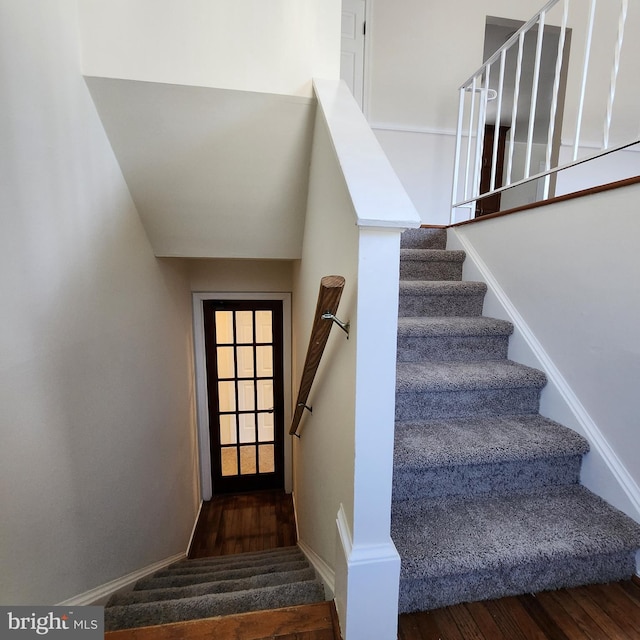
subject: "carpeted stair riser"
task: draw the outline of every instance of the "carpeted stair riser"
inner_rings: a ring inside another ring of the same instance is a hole
[[[455,360],[459,361],[468,360],[471,353],[479,360],[495,360],[506,357],[508,349],[508,337],[495,336],[481,336],[477,337],[459,336],[452,337],[437,337],[428,338],[408,337],[399,339],[397,349],[397,361],[402,362],[421,362],[427,360]]]
[[[507,361],[485,361],[480,363],[430,362],[424,364],[398,363],[396,382],[396,421],[410,421],[473,415],[529,414],[538,412],[540,391],[547,378],[539,371]]]
[[[445,361],[492,360],[506,359],[508,351],[508,340],[513,331],[511,323],[479,317],[451,318],[399,318],[398,327],[397,362]]]
[[[307,564],[306,558],[300,555],[296,556],[287,556],[280,558],[256,559],[252,561],[245,560],[220,564],[209,564],[205,563],[195,564],[186,563],[173,565],[156,573],[154,577],[166,577],[174,575],[182,575],[207,573],[226,572],[248,568],[252,569],[257,573],[268,572],[272,572],[282,566],[290,566],[301,563]]]
[[[475,316],[481,316],[486,290],[485,283],[446,281],[401,281],[399,291],[399,317],[415,317],[419,316],[428,317]]]
[[[193,566],[220,566],[220,567],[241,562],[245,562],[247,566],[253,566],[257,562],[264,562],[262,563],[303,560],[307,560],[298,547],[283,547],[270,550],[257,551],[218,556],[212,556],[193,559],[185,559],[172,564],[171,567],[179,568],[184,565]]]
[[[578,484],[582,457],[588,450],[588,443],[576,433],[539,415],[539,398],[546,381],[543,373],[507,360],[511,324],[481,316],[486,288],[483,283],[461,282],[461,252],[443,255],[447,235],[440,230],[416,230],[403,234],[401,255],[393,499],[391,533],[401,558],[400,612],[427,610],[456,603],[629,578],[635,570],[635,552],[640,546],[640,526]],[[446,262],[457,265],[455,269],[442,266]]]
[[[324,592],[322,587],[316,580],[268,587],[262,589],[218,594],[210,594],[194,597],[147,603],[140,603],[124,606],[105,607],[105,630],[109,631],[175,622],[268,609],[272,609],[324,601]]]
[[[216,580],[233,580],[247,578],[259,574],[275,573],[285,571],[296,571],[308,567],[308,563],[301,561],[288,563],[257,567],[246,567],[228,570],[192,572],[187,574],[167,575],[159,577],[152,576],[142,579],[136,583],[135,589],[153,589],[166,588],[178,586],[185,586],[198,583],[210,582]]]
[[[453,498],[394,503],[391,533],[402,559],[400,595],[400,611],[425,610],[467,600],[476,600],[627,578],[633,574],[635,567],[635,550],[640,544],[640,527],[580,485],[545,488],[530,492],[517,492],[471,498]]]
[[[449,417],[459,417],[471,415],[486,416],[505,414],[526,414],[537,413],[539,406],[539,389],[526,388],[525,389],[461,391],[398,393],[396,397],[396,406],[395,419],[399,421],[408,421],[418,419]]]
[[[464,465],[425,469],[415,469],[404,467],[395,473],[393,488],[393,501],[412,500],[418,498],[437,498],[451,496],[469,496],[504,493],[516,490],[524,491],[530,488],[577,483],[579,479],[581,463],[581,456],[547,458],[543,460],[513,461],[492,464]]]
[[[405,231],[401,237],[401,248],[425,249],[444,250],[446,247],[447,237],[447,233],[445,229],[411,229]]]
[[[492,569],[471,572],[458,576],[438,576],[425,580],[421,578],[416,580],[400,579],[399,613],[406,613],[436,609],[464,602],[473,602],[539,592],[582,586],[588,584],[602,584],[614,582],[629,578],[635,570],[635,553],[629,551],[616,554],[571,558],[567,560],[550,562],[545,560],[500,570]]]
[[[223,580],[170,588],[137,590],[113,595],[109,602],[110,606],[119,606],[138,603],[185,598],[217,593],[224,593],[234,591],[243,591],[276,585],[314,580],[316,576],[312,568],[301,569],[301,570],[253,576],[238,580]]]
[[[401,280],[422,280],[426,281],[449,280],[461,280],[465,255],[463,251],[425,250],[419,249],[401,249],[400,276]]]

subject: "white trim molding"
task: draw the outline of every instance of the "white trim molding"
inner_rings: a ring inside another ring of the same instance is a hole
[[[285,432],[284,436],[285,491],[290,494],[292,483],[291,454],[291,440],[287,435],[287,426],[291,421],[291,365],[292,361],[291,346],[291,293],[285,292],[192,292],[193,312],[194,354],[196,385],[196,395],[200,480],[200,494],[202,500],[210,500],[213,495],[211,472],[208,395],[207,391],[203,301],[208,300],[247,300],[251,301],[268,300],[280,300],[283,304],[283,329],[284,397],[285,414],[284,418]]]
[[[298,546],[312,565],[323,581],[325,586],[325,596],[329,599],[333,599],[335,592],[335,572],[309,545],[302,541],[298,541]]]
[[[455,129],[439,129],[431,127],[426,127],[407,125],[396,123],[373,122],[369,126],[374,130],[419,134],[434,135],[455,136],[456,132]]]
[[[387,543],[371,545],[354,543],[346,512],[341,504],[336,519],[338,543],[336,553],[335,590],[335,601],[343,637],[392,639],[397,637],[397,616],[399,591],[400,557],[390,537]],[[390,609],[393,615],[389,615]]]
[[[119,591],[126,590],[132,587],[137,581],[163,569],[172,564],[186,558],[186,553],[183,552],[151,564],[133,572],[92,589],[57,604],[57,606],[80,606],[102,604],[106,603],[110,596]]]

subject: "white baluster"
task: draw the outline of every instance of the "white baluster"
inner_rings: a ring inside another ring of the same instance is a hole
[[[505,184],[507,186],[511,184],[513,162],[515,133],[519,94],[522,69],[523,48],[525,33],[523,30],[519,36],[518,41],[519,43],[516,69],[515,84],[513,98],[512,117],[511,121],[509,153],[508,158],[506,178]]]
[[[455,149],[454,172],[452,188],[452,203],[450,223],[452,224],[455,222],[454,217],[454,210],[453,206],[457,202],[458,196],[458,182],[459,178],[461,146],[463,119],[465,98],[465,89],[463,86],[459,91],[459,101]]]
[[[485,69],[485,78],[484,87],[481,91],[479,104],[477,130],[476,147],[476,151],[474,165],[474,182],[473,195],[476,196],[480,194],[480,180],[482,168],[482,160],[486,119],[487,102],[488,98],[490,74],[490,67],[488,64]]]
[[[469,196],[469,182],[471,167],[471,153],[473,126],[473,119],[475,108],[475,102],[477,86],[477,76],[474,76],[471,86],[471,103],[469,117],[467,151],[465,174],[464,197],[465,201]]]
[[[558,42],[558,46],[551,106],[546,150],[545,167],[545,171],[549,171],[551,167],[551,159],[557,110],[558,98],[566,37],[566,27],[568,20],[569,0],[564,0],[562,23],[561,30]],[[544,181],[544,200],[549,197],[550,176],[546,175]]]
[[[529,117],[525,163],[524,178],[529,178],[531,174],[531,161],[532,147],[535,124],[535,120],[539,83],[542,47],[544,34],[545,19],[546,15],[543,10],[539,16],[537,40],[536,45],[536,52],[532,85],[532,93]]]
[[[622,0],[618,24],[617,38],[614,53],[614,61],[611,73],[610,87],[607,104],[607,108],[604,126],[603,151],[609,148],[609,137],[613,111],[613,107],[619,70],[621,51],[623,42],[628,9],[628,0]]]
[[[585,49],[582,78],[580,96],[578,108],[576,128],[573,153],[573,161],[577,160],[578,154],[584,105],[590,57],[591,47],[595,16],[596,0],[591,0],[589,16],[587,29]]]
[[[501,121],[501,113],[503,96],[504,78],[506,58],[506,49],[502,49],[500,57],[500,61],[499,80],[497,97],[496,114],[492,155],[490,189],[492,192],[496,187],[496,178],[497,162],[499,138],[499,132]]]

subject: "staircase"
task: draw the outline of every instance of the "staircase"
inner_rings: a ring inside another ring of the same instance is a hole
[[[539,396],[547,380],[542,372],[507,360],[508,339],[513,329],[510,323],[481,316],[486,284],[461,281],[464,251],[446,251],[446,231],[421,229],[404,232],[401,249],[392,536],[401,558],[399,612],[427,610],[457,603],[629,578],[635,572],[635,552],[640,546],[640,526],[579,484],[581,460],[590,447],[580,435],[538,414]]]
[[[298,547],[285,547],[264,551],[181,561],[137,582],[133,591],[113,595],[105,607],[105,631],[111,631],[197,619],[321,602],[325,600],[323,585]]]

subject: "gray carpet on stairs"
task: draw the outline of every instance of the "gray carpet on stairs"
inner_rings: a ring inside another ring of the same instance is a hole
[[[105,607],[105,629],[109,631],[239,613],[319,602],[324,600],[324,586],[307,560],[297,546],[267,551],[181,561],[138,581],[132,591],[114,594]]]
[[[401,259],[392,524],[392,537],[401,556],[400,612],[426,610],[456,603],[629,578],[635,571],[635,552],[640,546],[640,526],[579,484],[581,460],[590,447],[582,436],[538,414],[540,394],[546,382],[544,373],[506,359],[511,323],[481,316],[486,284],[461,281],[462,252],[445,257],[446,231],[421,229],[403,233]]]

